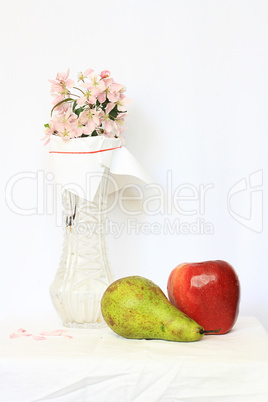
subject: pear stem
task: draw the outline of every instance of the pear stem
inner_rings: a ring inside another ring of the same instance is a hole
[[[217,330],[206,330],[202,329],[200,330],[200,334],[216,333],[220,332],[221,328]]]

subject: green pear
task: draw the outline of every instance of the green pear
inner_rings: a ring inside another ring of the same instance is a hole
[[[139,276],[130,276],[114,281],[106,290],[102,298],[101,303],[102,314],[105,321],[112,330],[119,335],[126,338],[139,339],[159,339],[172,341],[187,342],[196,341],[202,338],[205,332],[203,327],[198,324],[192,319],[174,306],[167,298],[160,288],[150,280]]]

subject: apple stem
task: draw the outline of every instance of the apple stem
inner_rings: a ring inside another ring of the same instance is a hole
[[[202,329],[200,330],[200,334],[216,333],[220,332],[221,328],[217,330],[206,330]]]

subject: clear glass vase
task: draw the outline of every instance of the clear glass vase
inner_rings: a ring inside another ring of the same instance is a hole
[[[113,281],[113,279],[107,255],[106,236],[106,217],[107,191],[109,174],[109,170],[106,169],[93,202],[84,199],[66,190],[63,192],[63,200],[64,216],[66,224],[63,245],[63,249],[58,270],[50,289],[50,293],[54,307],[61,318],[63,322],[64,326],[82,328],[99,328],[106,325],[101,314],[101,299],[106,289]]]

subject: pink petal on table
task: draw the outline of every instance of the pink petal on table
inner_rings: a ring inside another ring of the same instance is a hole
[[[40,332],[40,334],[38,335],[45,336],[50,336],[52,332],[53,331],[43,331],[45,332]]]
[[[68,331],[65,330],[57,330],[53,331],[51,335],[54,336],[60,336],[64,333]]]
[[[65,335],[65,333],[63,336],[69,339],[72,339],[74,337],[70,335]]]
[[[24,329],[22,327],[21,329],[20,327],[17,331],[17,332],[22,333],[28,332]]]
[[[9,336],[11,340],[12,339],[17,338],[23,336],[22,334],[11,333]]]
[[[33,339],[36,340],[46,340],[46,338],[44,336],[32,335]]]
[[[49,331],[40,333],[40,335],[51,336],[61,336],[64,332],[68,332],[65,330],[55,330],[53,331]]]
[[[12,339],[13,338],[18,338],[24,336],[32,336],[32,334],[30,333],[24,333],[20,331],[18,333],[14,333],[10,334],[10,338]]]

